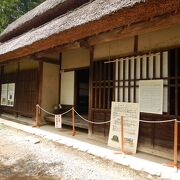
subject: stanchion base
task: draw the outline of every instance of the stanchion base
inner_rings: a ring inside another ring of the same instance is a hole
[[[177,168],[177,170],[180,169],[180,165],[177,164],[173,162],[169,163],[163,164],[165,166]]]
[[[118,152],[114,152],[114,154],[118,154],[127,155],[132,155],[132,153],[120,151],[116,151]]]
[[[76,134],[76,132],[74,132],[73,131],[72,136],[75,136]]]
[[[34,125],[31,127],[36,128],[40,128],[40,125]]]

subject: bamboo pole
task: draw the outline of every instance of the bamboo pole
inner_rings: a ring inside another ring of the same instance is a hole
[[[123,154],[124,152],[124,120],[122,115],[121,117],[121,150]]]
[[[72,131],[72,136],[75,136],[76,132],[75,131],[75,119],[74,110],[74,106],[72,109],[72,127],[73,133]]]
[[[175,119],[174,124],[174,167],[178,168],[176,167],[178,167],[177,161],[177,157],[178,145],[178,124],[177,119]]]

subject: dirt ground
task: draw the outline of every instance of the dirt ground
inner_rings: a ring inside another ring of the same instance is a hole
[[[104,160],[80,151],[46,140],[12,128],[8,127],[4,125],[0,124],[0,180],[8,179],[11,180],[18,180],[41,179],[46,180],[63,179],[72,180],[70,179],[79,180],[86,180],[91,179],[106,180],[122,180],[131,179],[135,180],[144,179],[160,179],[157,177],[155,177],[142,172],[134,171],[127,167],[118,165],[113,163],[114,162]]]

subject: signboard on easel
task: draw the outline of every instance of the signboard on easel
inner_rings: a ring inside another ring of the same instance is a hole
[[[124,125],[123,129],[124,133],[124,145],[123,149],[125,153],[126,152],[134,154],[136,153],[138,136],[139,128],[139,104],[137,103],[116,102],[115,102],[112,102],[111,113],[111,119],[109,136],[108,143],[109,146],[122,150],[122,144],[121,129],[122,131],[121,122],[121,117],[123,117]]]

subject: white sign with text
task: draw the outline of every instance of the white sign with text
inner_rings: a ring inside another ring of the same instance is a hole
[[[140,112],[151,113],[158,114],[162,114],[163,110],[163,80],[143,80],[139,82],[139,94]]]
[[[62,128],[62,119],[61,115],[55,115],[55,128]]]
[[[129,153],[136,154],[138,136],[139,128],[139,104],[137,103],[116,102],[112,102],[111,113],[111,119],[109,136],[108,143],[109,146],[120,149],[122,150],[121,143],[121,117],[123,117],[124,125],[123,130],[124,128],[124,148],[123,146],[124,151]]]

